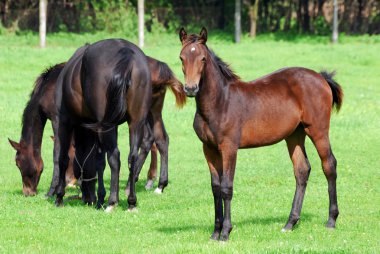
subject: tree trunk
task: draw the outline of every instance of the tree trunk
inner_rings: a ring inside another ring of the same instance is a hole
[[[47,14],[47,0],[40,0],[39,3],[39,28],[40,46],[41,48],[45,48],[46,44],[46,32]]]
[[[144,0],[138,0],[138,31],[139,43],[139,47],[142,48],[144,47]]]
[[[332,41],[333,43],[337,43],[338,41],[338,7],[337,0],[334,0],[333,3],[333,26]]]
[[[293,8],[293,0],[290,0],[289,3],[289,5],[287,7],[285,21],[284,27],[284,31],[289,31],[291,27],[291,23]]]
[[[223,29],[225,28],[225,0],[221,0],[219,4],[219,8],[220,8],[219,12],[218,27],[218,28],[222,30]]]
[[[257,25],[258,13],[259,0],[255,0],[253,4],[252,5],[250,1],[245,2],[248,6],[248,12],[250,24],[250,29],[249,36],[255,38],[256,36]]]
[[[235,0],[235,43],[240,43],[241,38],[241,0]]]

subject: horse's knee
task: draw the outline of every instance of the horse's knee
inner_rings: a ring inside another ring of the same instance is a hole
[[[115,169],[119,168],[120,162],[120,152],[118,148],[115,148],[109,156],[108,158],[108,162],[111,168],[111,169]]]
[[[233,185],[231,181],[223,181],[220,188],[221,195],[224,200],[231,200],[233,195]]]
[[[337,176],[336,165],[337,167],[337,161],[333,154],[331,152],[330,156],[329,156],[322,160],[322,166],[325,176],[329,179],[336,180]]]

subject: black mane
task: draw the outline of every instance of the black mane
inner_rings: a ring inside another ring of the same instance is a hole
[[[225,62],[219,57],[210,49],[208,49],[209,52],[212,59],[217,65],[218,66],[220,71],[225,78],[229,81],[235,81],[240,80],[240,77],[236,74],[234,72],[230,67],[230,65]]]
[[[39,114],[39,100],[40,98],[43,94],[43,89],[46,85],[48,83],[49,79],[56,79],[65,65],[65,63],[60,63],[45,69],[39,76],[36,80],[34,84],[34,87],[30,95],[30,98],[24,110],[22,118],[22,126],[29,125],[31,120],[35,118],[36,117],[41,117],[36,114]]]

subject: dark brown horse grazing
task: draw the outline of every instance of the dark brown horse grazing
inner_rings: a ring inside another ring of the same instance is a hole
[[[98,133],[92,145],[106,152],[111,170],[111,184],[109,202],[110,209],[119,202],[119,186],[120,154],[117,148],[117,126],[127,121],[129,126],[130,152],[128,158],[130,172],[129,177],[131,184],[128,200],[129,208],[133,209],[136,204],[135,184],[134,179],[139,149],[141,145],[146,119],[151,103],[151,97],[152,91],[150,83],[150,75],[146,56],[136,45],[121,39],[109,39],[79,48],[65,65],[58,78],[55,97],[58,113],[58,135],[56,141],[59,153],[59,181],[56,191],[56,206],[63,205],[63,197],[65,193],[65,172],[69,161],[68,152],[70,145],[70,137],[73,132],[75,137],[81,128],[86,127]]]
[[[43,161],[41,155],[41,146],[44,129],[47,119],[52,120],[53,131],[56,135],[56,123],[53,121],[57,114],[56,108],[54,104],[54,98],[55,84],[59,74],[64,66],[63,62],[45,70],[37,79],[29,100],[24,110],[22,120],[22,131],[19,143],[8,139],[13,148],[17,151],[15,159],[16,163],[21,173],[23,185],[23,192],[25,196],[35,195],[37,192],[37,188],[43,169]],[[69,183],[73,181],[73,168],[69,165],[66,176],[66,182]],[[58,172],[58,158],[54,152],[54,172]],[[55,186],[51,185],[48,196],[52,196]],[[53,178],[58,176],[58,174],[53,174]]]
[[[42,137],[45,125],[47,119],[51,120],[54,134],[57,135],[57,125],[56,121],[57,111],[55,105],[54,93],[58,77],[66,63],[61,63],[48,68],[40,74],[36,81],[23,115],[23,121],[21,137],[19,143],[9,140],[9,142],[17,152],[15,157],[16,165],[19,167],[23,183],[23,192],[25,196],[35,195],[37,192],[37,186],[43,170],[43,162],[41,154]],[[153,99],[159,95],[162,101],[166,95],[162,91],[162,80],[166,72],[161,70],[164,63],[160,64],[155,64],[154,58],[148,58],[152,81],[152,85],[155,85]],[[157,173],[157,148],[154,143],[151,150],[151,162],[148,173],[146,188],[151,190]],[[173,81],[168,85],[171,87],[176,98],[177,105],[180,107],[185,103],[185,96],[182,88],[182,84],[177,80]],[[73,169],[75,150],[71,145],[69,152],[70,161],[66,173],[66,184],[71,185],[75,183],[75,179]],[[54,163],[53,178],[47,196],[52,196],[58,181],[58,155],[54,149],[53,159]],[[151,112],[162,112],[162,103],[153,102]],[[161,113],[155,118],[162,121]],[[163,124],[157,124],[156,127],[163,126]],[[169,139],[163,138],[164,142]],[[166,134],[160,136],[164,138]],[[162,132],[166,133],[164,129]],[[160,72],[162,77],[159,76]]]
[[[307,158],[304,144],[306,135],[311,139],[317,150],[321,160],[324,173],[327,179],[330,203],[327,227],[334,228],[339,213],[338,209],[336,189],[336,166],[337,162],[332,152],[329,139],[329,129],[331,112],[334,104],[338,110],[342,106],[343,92],[340,86],[332,79],[332,75],[325,72],[319,73],[303,68],[285,68],[250,82],[244,82],[230,70],[228,66],[206,46],[207,32],[205,28],[201,30],[200,35],[188,35],[183,28],[178,33],[183,46],[180,54],[185,80],[185,90],[188,96],[195,97],[197,107],[194,123],[195,132],[203,143],[203,149],[211,174],[211,184],[214,197],[215,211],[215,226],[211,239],[218,240],[227,240],[232,229],[230,209],[233,192],[233,183],[238,149],[259,147],[273,144],[285,139],[294,168],[296,187],[293,203],[289,218],[283,230],[291,230],[299,218],[307,182],[310,171],[310,165]]]

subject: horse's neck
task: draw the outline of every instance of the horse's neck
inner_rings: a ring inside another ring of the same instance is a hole
[[[41,155],[41,147],[43,132],[47,119],[45,115],[40,112],[38,102],[33,103],[28,105],[29,108],[24,120],[23,121],[22,134],[21,138],[27,146],[32,146],[34,151],[37,155]]]
[[[216,64],[210,61],[211,64],[207,63],[207,66],[203,76],[202,77],[202,87],[199,94],[196,98],[198,114],[199,112],[203,117],[208,118],[212,118],[213,115],[215,115],[215,111],[225,107],[228,102],[227,98],[228,96],[228,88],[225,83],[227,82],[220,72]]]

